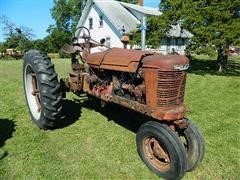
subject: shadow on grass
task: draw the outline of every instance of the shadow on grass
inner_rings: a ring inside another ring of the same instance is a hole
[[[64,99],[62,103],[63,107],[63,113],[64,117],[61,121],[57,126],[55,129],[61,129],[66,127],[69,126],[77,121],[81,115],[81,108],[82,106],[80,102],[81,101],[73,100]]]
[[[0,148],[4,146],[5,142],[9,139],[12,138],[12,135],[15,130],[15,126],[16,126],[13,120],[5,119],[0,119]],[[8,152],[4,151],[4,152],[0,154],[0,160],[4,159],[8,154]]]
[[[113,121],[119,125],[133,132],[134,133],[136,133],[140,126],[144,123],[152,119],[135,111],[131,110],[128,109],[116,104],[112,103],[107,104],[106,107],[102,108],[101,107],[100,100],[93,98],[90,99],[85,101],[82,104],[83,107],[93,110],[100,113],[104,116],[110,121]]]
[[[237,61],[229,60],[227,69],[223,73],[219,73],[217,70],[217,67],[216,60],[210,60],[212,59],[207,60],[203,59],[192,58],[192,59],[190,62],[190,67],[188,71],[190,73],[196,74],[199,75],[206,75],[206,74],[222,76],[240,76],[240,63],[235,62]]]

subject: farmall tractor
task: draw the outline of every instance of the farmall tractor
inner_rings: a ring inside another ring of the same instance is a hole
[[[24,57],[23,76],[25,95],[32,120],[40,129],[53,129],[62,120],[62,98],[65,98],[66,92],[72,92],[78,95],[87,94],[88,96],[97,98],[104,103],[114,103],[148,116],[150,120],[142,124],[137,132],[136,139],[137,152],[142,160],[148,168],[159,176],[168,179],[179,179],[184,176],[186,171],[191,171],[197,167],[202,160],[204,155],[204,139],[195,125],[185,117],[184,94],[186,79],[186,71],[189,66],[189,61],[185,56],[177,55],[163,55],[146,51],[124,49],[118,48],[108,48],[103,44],[104,40],[100,43],[92,40],[88,29],[84,27],[78,28],[79,35],[73,38],[73,45],[64,45],[62,50],[66,53],[71,54],[72,71],[69,77],[65,79],[58,80],[54,67],[49,57],[39,51],[33,50],[27,52]],[[98,46],[107,48],[104,52],[91,53],[91,49]]]

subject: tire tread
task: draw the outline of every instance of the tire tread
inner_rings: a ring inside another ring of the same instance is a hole
[[[52,64],[51,60],[47,55],[36,50],[29,50],[24,56],[24,67],[28,64],[30,64],[33,68],[36,74],[39,85],[41,97],[41,104],[42,108],[41,109],[42,111],[41,116],[39,121],[35,120],[32,115],[32,120],[36,123],[39,128],[44,129],[51,129],[57,126],[57,123],[60,118],[61,120],[62,112],[61,97],[60,84],[57,77],[57,73],[56,73],[54,68],[54,64]]]

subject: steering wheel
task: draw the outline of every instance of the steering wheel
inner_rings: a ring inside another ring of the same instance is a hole
[[[78,45],[82,43],[90,43],[88,44],[92,43],[96,45],[106,47],[108,49],[109,49],[111,48],[105,45],[104,44],[105,41],[98,42],[92,39],[91,38],[90,32],[89,29],[83,26],[79,26],[76,30],[72,39],[72,41],[74,45]],[[91,48],[90,46],[87,48]]]
[[[74,35],[72,39],[74,44],[76,43],[80,43],[77,41],[80,39],[84,39],[85,42],[90,40],[91,39],[90,32],[86,27],[82,26],[81,26],[77,28]]]

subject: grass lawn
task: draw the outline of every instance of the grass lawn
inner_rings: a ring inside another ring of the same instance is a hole
[[[22,73],[22,61],[8,61],[0,60],[0,179],[158,179],[143,163],[137,155],[135,143],[135,132],[140,120],[142,116],[114,105],[108,106],[104,109],[97,108],[95,103],[91,101],[87,101],[86,97],[79,98],[71,94],[68,95],[68,100],[64,101],[64,110],[67,114],[68,121],[63,123],[62,127],[53,131],[44,131],[40,130],[31,122],[25,102],[23,94]],[[228,73],[221,75],[212,70],[214,62],[206,59],[198,59],[193,60],[187,82],[185,102],[188,108],[187,117],[191,118],[201,130],[204,136],[206,144],[206,152],[205,157],[201,165],[194,171],[186,174],[184,179],[239,179],[240,173],[240,58],[232,58]],[[70,70],[70,61],[66,60],[53,60],[58,73],[60,77],[65,77]]]

